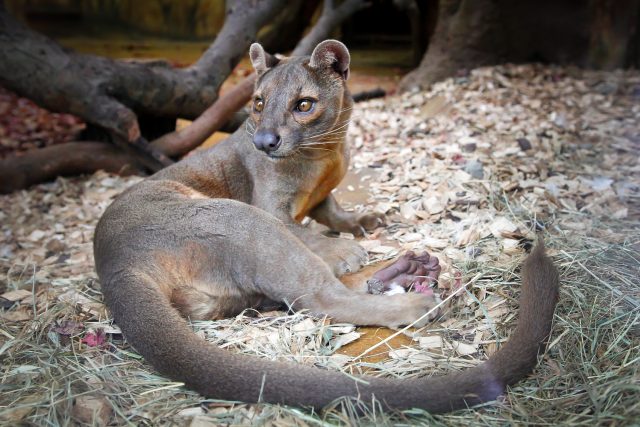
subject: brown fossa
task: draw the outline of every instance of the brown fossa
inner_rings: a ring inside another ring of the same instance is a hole
[[[524,263],[519,322],[509,341],[486,362],[474,368],[444,376],[406,379],[363,377],[355,379],[338,372],[258,359],[222,350],[196,336],[184,318],[211,319],[234,315],[249,307],[263,308],[284,303],[341,321],[364,325],[400,326],[424,317],[417,326],[427,323],[425,313],[434,306],[433,295],[413,292],[394,295],[372,295],[365,286],[347,289],[337,277],[360,268],[368,255],[357,242],[315,234],[298,224],[306,215],[334,229],[359,235],[382,224],[380,215],[344,212],[330,193],[346,173],[350,152],[344,137],[353,105],[345,84],[351,59],[345,45],[335,40],[320,42],[310,57],[274,58],[255,43],[249,53],[258,75],[251,116],[244,127],[213,148],[193,155],[135,185],[117,198],[104,214],[96,229],[94,248],[96,266],[107,305],[129,342],[160,372],[208,397],[249,402],[267,402],[320,408],[341,397],[356,398],[369,405],[374,397],[385,409],[419,407],[432,412],[444,412],[492,400],[532,371],[549,334],[558,293],[558,275],[540,242]],[[429,256],[408,253],[381,276],[405,284],[430,271]]]

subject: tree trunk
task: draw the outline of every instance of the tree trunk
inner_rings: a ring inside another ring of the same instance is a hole
[[[298,44],[291,54],[293,56],[298,56],[309,55],[315,46],[325,39],[330,36],[331,32],[346,19],[357,11],[369,6],[371,4],[365,0],[346,0],[335,8],[333,0],[323,0],[323,12],[319,19],[310,31]]]
[[[415,87],[425,87],[435,82],[475,67],[498,62],[504,55],[505,47],[504,32],[497,0],[441,0],[439,4],[438,17],[435,30],[427,51],[422,60],[419,67],[403,78],[400,86],[402,90],[409,90]]]
[[[586,1],[564,0],[440,0],[438,18],[434,34],[419,67],[407,75],[401,82],[401,90],[409,90],[415,87],[426,87],[434,82],[463,73],[472,68],[505,62],[540,62],[578,65],[604,69],[637,66],[639,42],[638,29],[640,14],[640,0],[594,0]]]
[[[162,61],[117,61],[91,55],[76,54],[64,48],[52,40],[29,29],[12,18],[7,12],[4,1],[0,0],[0,84],[50,110],[75,114],[91,125],[106,130],[110,141],[121,147],[129,158],[128,162],[143,166],[146,170],[155,171],[172,163],[171,159],[148,143],[141,135],[137,114],[159,118],[166,125],[177,117],[196,118],[217,99],[219,87],[237,64],[255,38],[258,30],[284,6],[285,0],[237,0],[228,3],[225,23],[215,40],[196,63],[185,69],[174,68]],[[55,163],[48,171],[58,169],[63,173],[68,173],[64,163]],[[32,175],[49,180],[49,174],[34,171]],[[19,186],[27,182],[17,177],[12,182]],[[28,180],[29,184],[38,181]],[[96,166],[100,163],[89,163]]]
[[[422,42],[424,38],[423,23],[423,18],[420,9],[416,0],[394,0],[394,6],[406,14],[410,24],[411,32],[412,58],[412,65],[417,66],[420,62],[424,52]]]
[[[640,1],[608,0],[591,0],[591,6],[592,14],[589,49],[587,61],[588,66],[601,69],[613,69],[628,66],[638,67],[640,65],[634,57],[637,49],[634,45],[637,41],[638,25],[640,25]]]
[[[170,156],[177,156],[185,154],[202,144],[208,137],[222,127],[236,111],[242,108],[247,102],[253,92],[255,80],[255,74],[253,74],[237,85],[223,96],[187,127],[164,135],[151,143],[153,147]]]

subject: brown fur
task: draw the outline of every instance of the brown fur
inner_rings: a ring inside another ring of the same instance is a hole
[[[361,287],[346,288],[336,277],[360,269],[367,254],[355,241],[328,238],[311,232],[296,222],[308,215],[334,229],[359,234],[380,224],[380,215],[350,213],[342,210],[330,193],[344,175],[349,159],[344,135],[352,103],[345,87],[349,58],[346,48],[337,41],[321,42],[310,58],[275,59],[255,44],[249,53],[259,75],[255,93],[265,105],[261,112],[254,111],[246,126],[213,149],[191,156],[127,190],[107,210],[97,226],[94,246],[96,265],[107,305],[129,341],[159,371],[209,397],[252,402],[259,401],[321,407],[344,395],[370,403],[373,396],[390,408],[421,407],[437,413],[491,400],[531,371],[550,331],[558,288],[557,272],[539,244],[524,266],[520,321],[509,342],[486,363],[475,368],[441,377],[400,380],[365,377],[357,381],[337,372],[261,360],[228,353],[196,337],[183,318],[217,318],[232,315],[248,307],[262,307],[282,302],[342,321],[365,325],[395,326],[412,323],[434,306],[433,296],[411,293],[390,296],[366,294]],[[283,143],[268,155],[253,148],[252,134],[265,128],[280,134]],[[295,111],[296,102],[302,98],[314,98],[316,108],[305,115]]]

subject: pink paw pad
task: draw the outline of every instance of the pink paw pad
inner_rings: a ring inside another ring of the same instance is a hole
[[[424,294],[429,296],[433,296],[434,294],[433,290],[430,286],[426,286],[419,284],[417,284],[413,286],[413,288],[415,292]]]
[[[441,269],[438,258],[430,255],[426,251],[417,256],[414,252],[410,251],[403,255],[390,265],[376,272],[367,282],[370,293],[381,294],[391,291],[395,293],[398,288],[402,288],[406,290],[412,289],[417,292],[429,295],[433,294],[431,286],[437,282]]]

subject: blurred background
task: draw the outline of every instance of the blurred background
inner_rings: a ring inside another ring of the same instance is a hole
[[[87,1],[59,0],[19,1],[11,0],[6,4],[13,15],[34,29],[79,52],[96,54],[114,58],[166,58],[175,66],[186,66],[196,61],[222,28],[225,18],[225,0],[158,1],[154,0],[132,1],[113,1],[109,0]],[[349,47],[353,57],[352,67],[356,71],[350,84],[355,91],[379,87],[392,92],[401,77],[417,65],[425,49],[435,21],[437,1],[416,2],[418,15],[411,15],[391,1],[375,1],[371,6],[357,11],[331,32],[331,36],[338,38]],[[288,2],[276,18],[267,23],[257,34],[257,40],[270,52],[290,52],[303,35],[320,17],[323,3],[319,0]],[[246,55],[235,73],[231,74],[227,84],[233,84],[251,68]],[[412,27],[412,21],[419,26]]]
[[[448,36],[448,47],[452,49],[474,46],[476,56],[483,54],[484,58],[465,58],[458,69],[444,70],[444,65],[431,64],[431,71],[437,70],[438,74],[421,79],[415,83],[432,82],[450,73],[482,63],[505,61],[571,64],[585,67],[611,69],[623,67],[638,67],[640,58],[640,39],[637,28],[640,23],[639,2],[634,0],[543,0],[539,1],[433,0],[373,0],[366,2],[332,30],[330,35],[346,43],[353,54],[353,67],[367,70],[374,68],[377,74],[401,76],[418,66],[429,46],[434,50],[444,44],[440,37]],[[225,20],[225,0],[85,0],[7,0],[7,8],[14,16],[34,29],[79,52],[90,53],[116,58],[166,58],[176,65],[187,65],[196,61],[222,28]],[[322,12],[322,0],[287,1],[257,33],[257,39],[268,51],[285,53],[292,50],[305,33],[317,22]],[[439,54],[455,57],[473,53],[450,51]],[[456,40],[460,34],[464,40]]]

